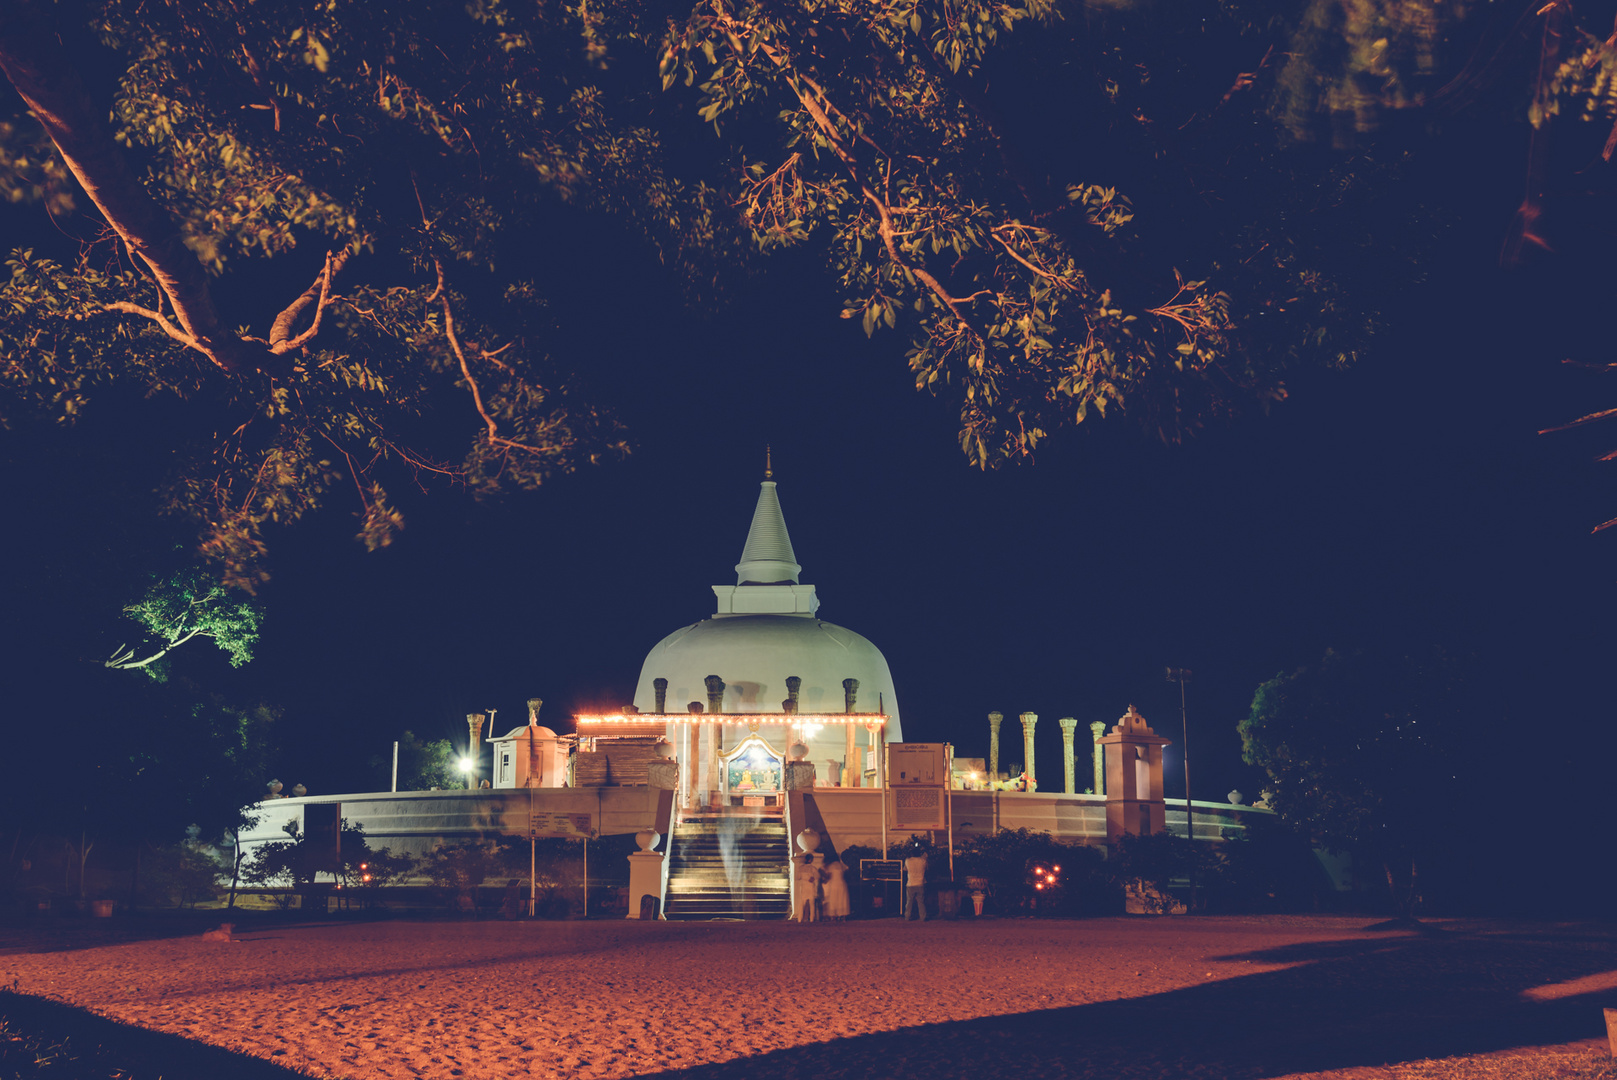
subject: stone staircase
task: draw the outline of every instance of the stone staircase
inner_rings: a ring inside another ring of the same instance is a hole
[[[785,825],[779,818],[758,820],[715,817],[681,821],[675,826],[664,916],[670,920],[746,919],[753,920],[783,920],[790,916],[789,851]],[[724,849],[730,849],[732,864],[727,873]]]

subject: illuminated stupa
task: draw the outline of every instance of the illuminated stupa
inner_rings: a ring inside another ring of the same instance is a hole
[[[881,743],[902,740],[898,701],[888,663],[878,648],[860,634],[820,618],[815,585],[804,584],[771,474],[767,469],[732,584],[714,585],[715,614],[668,634],[646,655],[634,697],[636,726],[660,723],[686,770],[685,805],[772,803],[780,785],[780,766],[799,742],[816,768],[816,786],[872,786],[879,778]],[[589,733],[593,725],[580,723],[580,735]]]

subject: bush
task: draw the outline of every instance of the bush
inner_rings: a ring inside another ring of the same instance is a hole
[[[221,895],[220,876],[228,869],[206,847],[189,842],[153,847],[143,853],[139,879],[140,898],[143,903],[154,906],[193,907],[198,903],[217,899]]]
[[[421,871],[441,889],[445,904],[468,913],[475,910],[478,888],[493,884],[508,886],[514,880],[525,887],[529,877],[530,861],[529,842],[521,838],[507,837],[483,841],[472,841],[440,846],[422,860]],[[544,838],[535,842],[533,854],[535,881],[536,915],[547,918],[566,918],[578,905],[572,894],[581,892],[582,854],[580,841],[560,838]],[[626,874],[624,843],[634,847],[632,838],[606,838],[591,845],[590,858],[593,880],[602,877],[600,866],[622,864]]]
[[[1048,834],[1021,829],[967,837],[960,844],[955,858],[956,881],[964,884],[969,877],[986,880],[988,899],[984,910],[1004,915],[1080,916],[1112,913],[1119,909],[1118,891],[1108,872],[1101,849],[1062,842]]]
[[[370,848],[362,825],[352,824],[345,817],[341,822],[340,859],[333,864],[328,846],[288,826],[289,840],[262,844],[242,863],[241,876],[246,883],[278,890],[271,896],[283,909],[290,907],[293,894],[310,892],[319,874],[326,874],[343,885],[365,887],[364,876],[369,872],[374,880],[379,874],[392,882],[414,870],[415,860],[406,855],[396,856],[386,849],[377,851]],[[376,903],[375,890],[364,894],[367,905]]]

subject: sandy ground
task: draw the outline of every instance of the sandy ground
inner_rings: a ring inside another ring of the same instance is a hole
[[[1531,1057],[1531,1075],[1589,1077],[1605,1055],[1601,1006],[1617,1006],[1617,927],[1443,922],[1436,934],[1371,929],[1369,919],[1316,917],[1210,918],[818,924],[579,922],[383,922],[265,927],[224,943],[195,936],[119,941],[117,930],[85,924],[0,931],[0,984],[126,1022],[254,1055],[315,1076],[367,1078],[624,1077],[673,1073],[693,1077],[967,1076],[988,1078],[1404,1078],[1494,1076],[1501,1059]]]

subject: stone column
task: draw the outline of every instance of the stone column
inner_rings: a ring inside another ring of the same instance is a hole
[[[1105,723],[1100,721],[1093,721],[1089,726],[1092,733],[1092,752],[1094,777],[1093,786],[1093,793],[1097,795],[1106,795],[1105,777],[1104,749],[1100,741],[1105,733]]]
[[[989,769],[989,779],[995,781],[999,780],[999,761],[1000,729],[1003,719],[1003,714],[997,711],[993,711],[988,714],[990,729]]]
[[[856,734],[854,726],[850,723],[845,725],[845,752],[840,784],[845,787],[857,786],[858,771],[853,763],[856,752]],[[859,680],[850,678],[843,681],[845,693],[845,712],[850,714],[854,711],[859,684]]]
[[[881,761],[879,737],[882,729],[879,724],[865,724],[867,734],[866,749],[873,753],[874,768],[877,774],[873,779],[873,787],[882,787],[880,773]],[[862,778],[864,769],[862,756],[859,765],[859,774]]]
[[[655,698],[655,713],[662,714],[666,713],[666,701],[668,682],[667,678],[656,678],[653,683]]]
[[[689,765],[686,774],[686,801],[688,807],[695,808],[706,803],[705,795],[700,794],[706,773],[702,764],[703,755],[702,746],[706,724],[697,719],[692,719],[686,723],[690,745]],[[705,708],[701,702],[693,701],[687,704],[687,713],[691,716],[697,718],[701,717]]]
[[[1034,755],[1034,729],[1038,718],[1037,714],[1026,712],[1019,715],[1023,730],[1026,786],[1027,792],[1034,792],[1037,788]]]
[[[1075,732],[1077,721],[1072,716],[1058,719],[1063,734],[1065,793],[1076,794],[1075,785]]]
[[[466,716],[469,732],[468,757],[473,766],[466,773],[466,788],[471,789],[476,787],[476,768],[479,757],[479,742],[480,734],[485,715],[481,713],[473,713]]]
[[[704,679],[708,700],[707,713],[715,718],[708,723],[712,751],[707,775],[707,785],[710,806],[717,804],[721,787],[722,721],[716,718],[722,715],[725,684],[721,677],[712,674]]]

